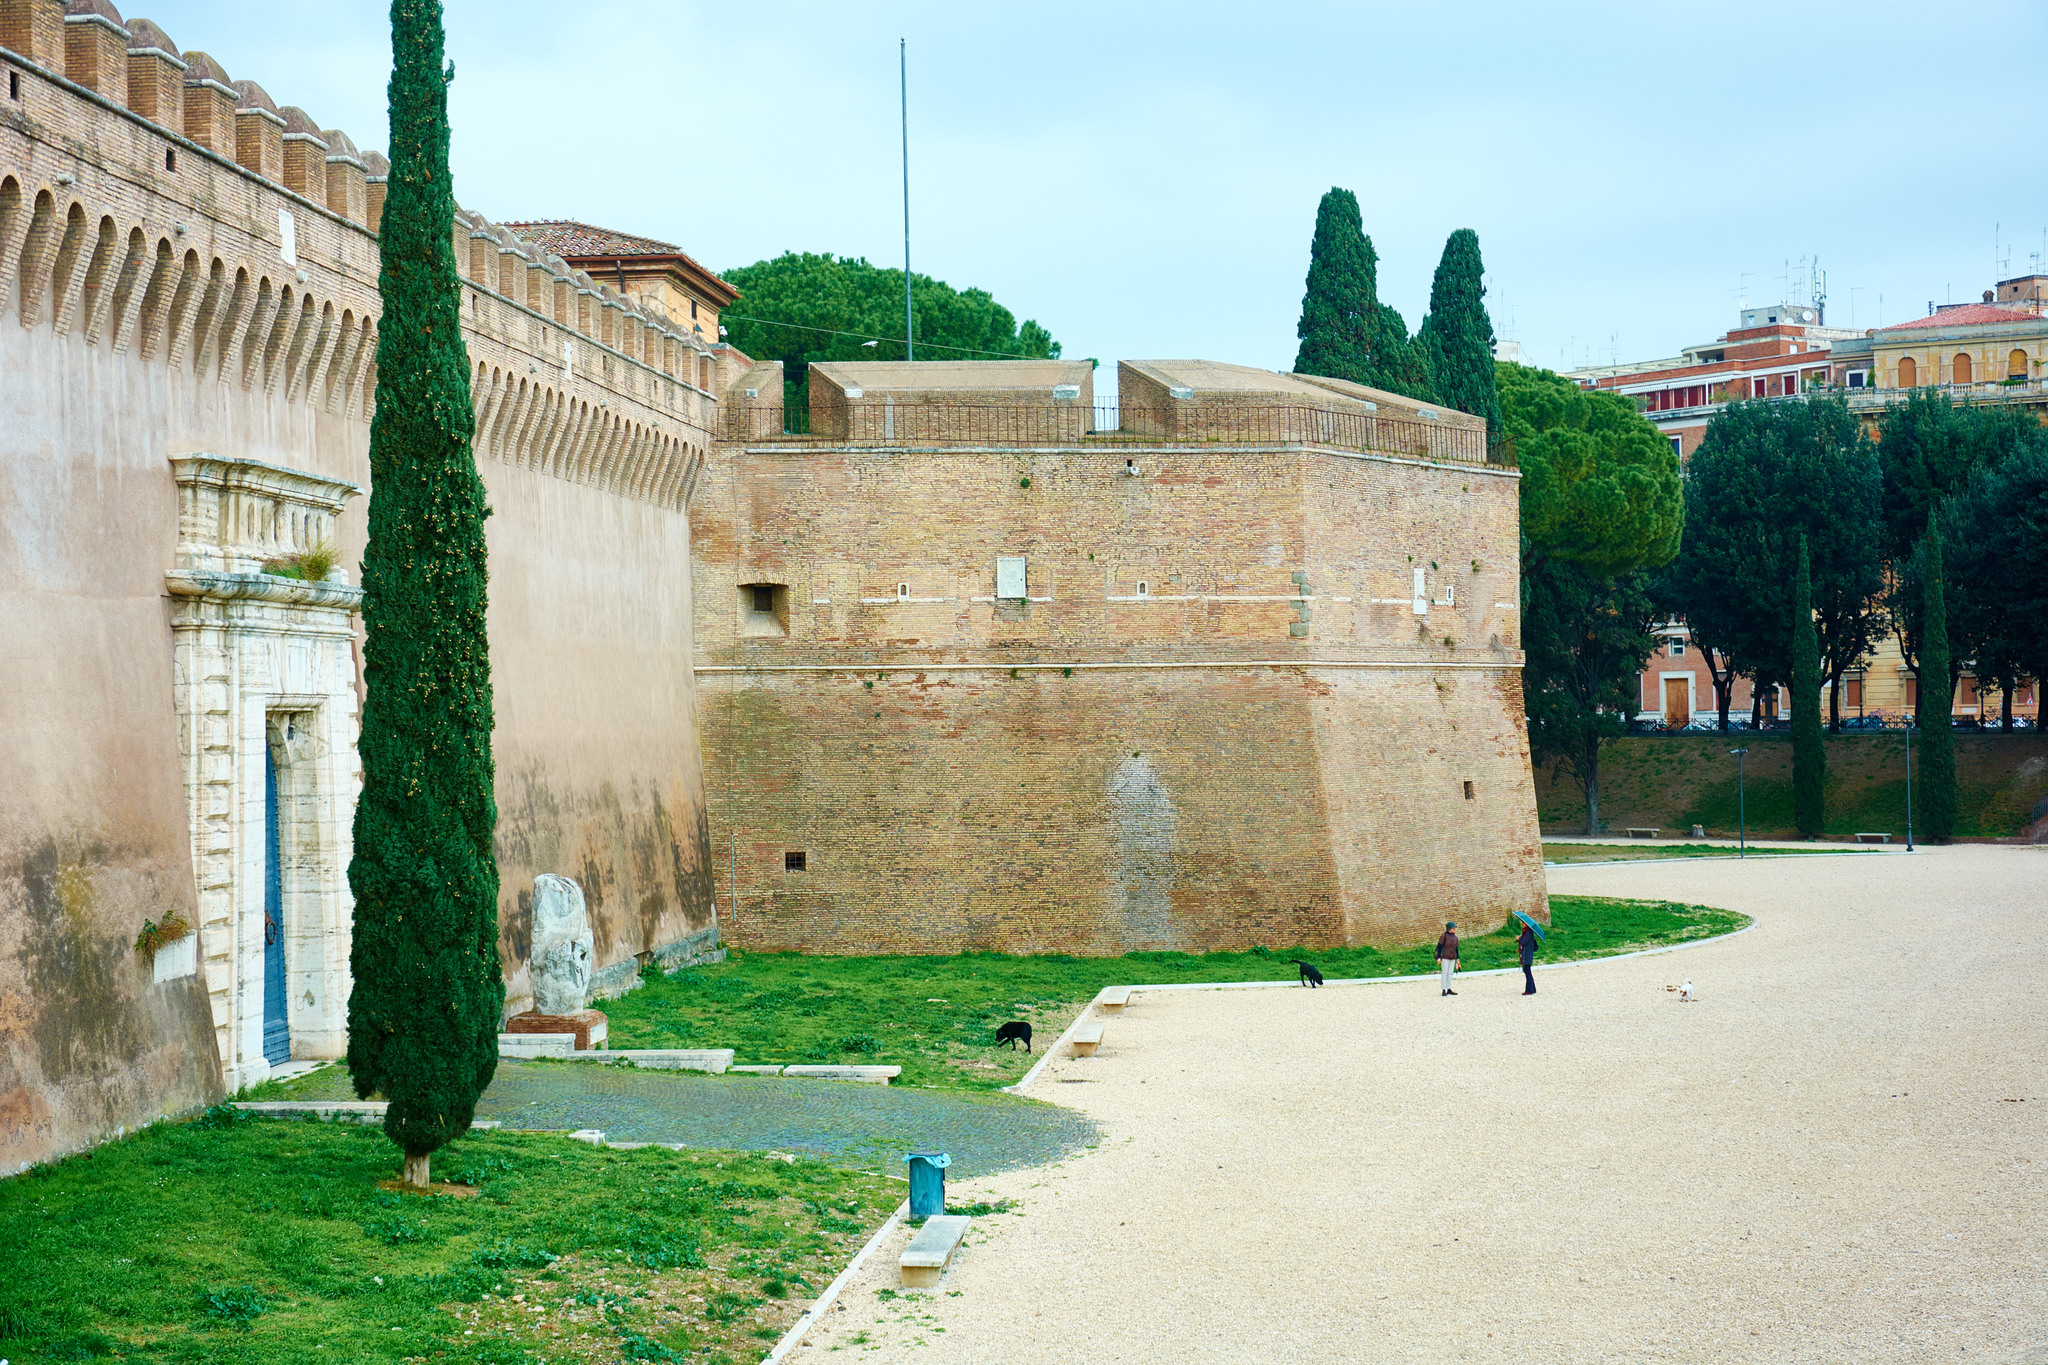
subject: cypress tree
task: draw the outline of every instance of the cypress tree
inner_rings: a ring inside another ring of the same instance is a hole
[[[366,697],[360,742],[363,783],[355,818],[350,883],[355,898],[348,1062],[359,1095],[382,1093],[390,1102],[384,1130],[404,1152],[406,1181],[426,1184],[431,1153],[468,1129],[478,1097],[493,1075],[504,994],[497,949],[493,713],[486,635],[486,496],[473,459],[473,418],[451,235],[453,220],[442,18],[440,0],[391,0],[394,72],[389,87],[390,173],[380,232],[382,314],[370,451],[369,539],[363,562]]]
[[[1800,835],[1809,838],[1820,837],[1825,827],[1825,745],[1820,716],[1818,640],[1813,615],[1809,553],[1805,535],[1800,535],[1792,604],[1792,730],[1795,821]]]
[[[1429,310],[1415,341],[1426,359],[1436,399],[1452,408],[1485,418],[1490,437],[1500,434],[1502,417],[1495,385],[1494,330],[1484,303],[1483,265],[1477,235],[1472,229],[1458,229],[1449,236],[1433,280]]]
[[[1923,555],[1924,606],[1921,647],[1918,660],[1919,725],[1922,731],[1920,780],[1916,785],[1922,836],[1926,842],[1945,843],[1953,836],[1958,811],[1951,715],[1952,680],[1944,592],[1942,547],[1934,516],[1930,513]]]
[[[1359,204],[1351,191],[1333,187],[1320,201],[1298,334],[1301,343],[1293,369],[1298,373],[1341,379],[1428,401],[1434,401],[1427,362],[1419,348],[1411,342],[1400,313],[1376,300],[1376,252],[1363,230]]]
[[[1376,254],[1363,232],[1359,205],[1352,191],[1332,187],[1320,200],[1301,315],[1297,330],[1300,345],[1293,369],[1298,373],[1364,382],[1371,348],[1370,319],[1375,306]]]

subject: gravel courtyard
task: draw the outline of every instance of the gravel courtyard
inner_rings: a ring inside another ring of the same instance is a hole
[[[2042,980],[2048,964],[2048,848],[1965,846],[1886,856],[1553,868],[1552,891],[1685,899],[1753,913],[1754,930],[1691,950],[1538,972],[1539,995],[1523,999],[1518,975],[1466,979],[1452,1000],[1427,981],[1303,990],[1185,991],[1141,995],[1109,1026],[1100,1055],[1050,1065],[1029,1092],[1073,1107],[1102,1126],[1102,1146],[1053,1166],[954,1185],[949,1201],[1015,1199],[1018,1211],[981,1217],[937,1292],[887,1299],[904,1233],[883,1247],[793,1358],[1005,1365],[1069,1362],[1475,1361],[2048,1362],[2048,1094]],[[1667,988],[1690,976],[1700,999],[1685,1005]]]

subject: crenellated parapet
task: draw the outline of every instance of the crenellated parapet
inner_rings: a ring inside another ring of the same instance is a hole
[[[367,423],[374,400],[378,262],[376,244],[390,163],[384,158],[199,51],[183,49],[150,19],[125,20],[111,0],[0,0],[0,56],[10,98],[0,108],[0,307],[26,327],[36,326]],[[465,284],[463,322],[475,374],[480,452],[645,498],[680,498],[715,426],[711,349],[654,309],[571,267],[510,229],[459,210],[450,244]]]

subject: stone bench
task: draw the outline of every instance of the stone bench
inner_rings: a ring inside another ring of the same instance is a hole
[[[1077,1057],[1094,1056],[1103,1039],[1104,1026],[1100,1024],[1082,1026],[1072,1034],[1070,1040],[1073,1055]]]
[[[1858,843],[1867,844],[1876,843],[1889,844],[1891,837],[1890,832],[1858,832],[1853,836]]]
[[[929,1218],[900,1256],[901,1284],[911,1288],[928,1288],[938,1286],[942,1272],[957,1249],[971,1221],[968,1216],[941,1214]]]
[[[1630,838],[1644,838],[1655,839],[1661,832],[1661,827],[1630,827],[1625,829],[1626,836]]]
[[[735,1054],[733,1049],[624,1049],[574,1052],[567,1055],[569,1061],[630,1062],[638,1067],[653,1069],[687,1069],[722,1074],[730,1068]]]
[[[575,1053],[576,1035],[566,1033],[499,1033],[498,1038],[498,1053],[501,1059],[522,1059],[538,1057],[568,1057]]]
[[[1097,1003],[1106,1014],[1119,1014],[1129,1002],[1133,989],[1128,986],[1104,988],[1097,998]]]
[[[782,1068],[782,1074],[787,1077],[802,1077],[881,1084],[888,1084],[901,1073],[902,1067],[895,1065],[790,1065]]]

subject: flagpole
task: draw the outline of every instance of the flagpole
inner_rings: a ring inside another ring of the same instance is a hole
[[[899,68],[902,135],[904,251],[905,261],[905,301],[906,359],[914,361],[914,348],[910,256],[909,197],[907,140],[907,40],[899,38]]]

